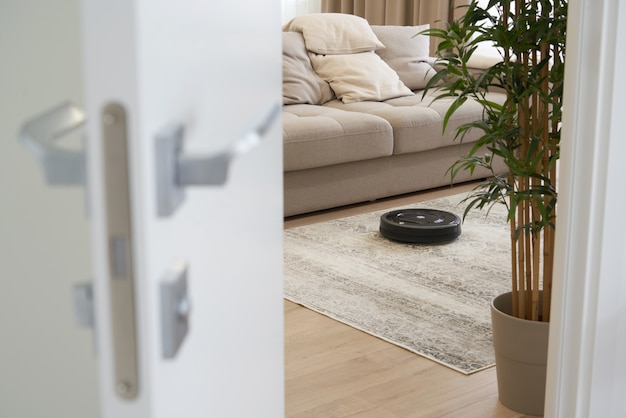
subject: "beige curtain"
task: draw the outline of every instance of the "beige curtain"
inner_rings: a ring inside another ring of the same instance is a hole
[[[411,26],[429,23],[433,26],[438,26],[437,21],[447,21],[462,14],[464,9],[458,6],[470,4],[470,0],[322,0],[322,12],[331,13],[341,13],[352,14],[366,18],[371,25],[390,25]],[[434,51],[435,43],[431,42],[431,51]]]

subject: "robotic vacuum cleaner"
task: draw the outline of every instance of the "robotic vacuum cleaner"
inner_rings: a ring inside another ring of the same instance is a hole
[[[406,243],[433,244],[449,242],[455,240],[461,233],[461,219],[456,215],[452,213],[433,209],[421,209],[403,209],[391,211],[383,214],[380,219],[380,226],[379,230],[381,235],[391,240]]]

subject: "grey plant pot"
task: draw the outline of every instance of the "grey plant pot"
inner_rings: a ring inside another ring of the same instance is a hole
[[[549,323],[521,319],[511,316],[512,310],[511,292],[497,296],[492,302],[491,309],[492,326],[499,399],[502,404],[512,410],[526,414],[539,416],[543,415],[545,399],[545,388],[548,345]]]

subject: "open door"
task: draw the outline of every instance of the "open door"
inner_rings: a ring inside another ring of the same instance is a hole
[[[280,123],[281,85],[280,5],[278,1],[177,2],[84,0],[81,4],[65,2],[67,16],[43,1],[2,5],[2,35],[11,30],[16,60],[22,59],[23,43],[41,41],[27,56],[45,58],[72,74],[63,84],[44,72],[36,74],[40,88],[58,87],[45,101],[39,90],[32,88],[33,102],[20,113],[11,114],[11,126],[2,143],[17,159],[3,166],[2,187],[4,196],[14,194],[17,200],[3,208],[2,247],[10,284],[8,292],[2,292],[2,329],[11,341],[2,348],[0,416],[127,417],[281,417],[283,413],[282,232],[282,148]],[[11,107],[33,80],[25,69],[2,77],[15,81],[14,95],[2,100],[2,109]],[[52,51],[69,47],[73,47],[70,61],[63,62]],[[94,324],[93,331],[76,327],[73,310],[78,312],[78,322]],[[52,268],[55,263],[80,268],[80,272]],[[80,226],[63,226],[62,220],[78,222]],[[48,22],[50,30],[38,32]]]
[[[0,279],[3,286],[0,292],[0,417],[38,417],[49,416],[73,418],[98,417],[100,409],[98,390],[98,371],[94,334],[90,328],[80,324],[74,314],[74,294],[90,283],[92,277],[89,224],[85,188],[78,186],[48,186],[38,162],[21,143],[20,134],[24,122],[67,99],[82,107],[83,100],[79,1],[52,2],[34,1],[5,1],[0,4],[0,49],[3,64],[0,68],[0,261],[3,268]],[[82,148],[83,131],[78,129],[64,138],[62,147],[70,152]]]

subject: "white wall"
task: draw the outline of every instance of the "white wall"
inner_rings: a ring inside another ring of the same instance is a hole
[[[321,0],[282,0],[282,22],[285,23],[289,21],[293,17],[305,14],[321,12]]]

